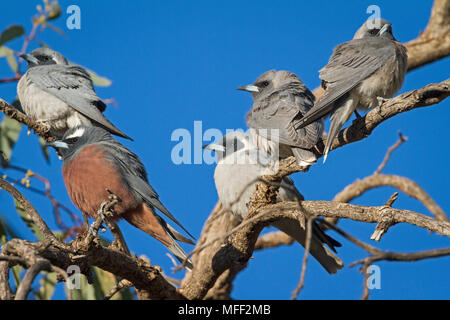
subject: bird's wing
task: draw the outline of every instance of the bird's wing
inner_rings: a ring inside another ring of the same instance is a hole
[[[155,207],[179,226],[190,236],[195,239],[175,218],[161,202],[157,193],[150,185],[147,179],[147,173],[144,166],[138,156],[123,145],[112,138],[110,141],[103,141],[101,144],[105,153],[105,158],[116,166],[116,167],[121,173],[123,180],[135,194],[139,195],[148,206]]]
[[[260,100],[256,101],[247,117],[247,124],[254,129],[279,129],[279,142],[283,144],[304,148],[311,148],[316,144],[320,137],[322,124],[318,122],[312,124],[306,128],[296,131],[293,125],[305,114],[313,107],[313,97],[305,93],[297,92],[281,88],[268,96]],[[264,131],[259,130],[257,133],[264,136]],[[266,136],[273,140],[274,137]],[[266,134],[270,134],[269,130]]]
[[[364,39],[357,39],[338,45],[335,49],[327,65],[320,70],[320,77],[325,88],[325,92],[312,109],[297,123],[296,128],[301,128],[329,114],[333,110],[335,101],[343,96],[365,79],[373,74],[395,55],[395,47],[391,40],[379,38],[366,38]]]
[[[132,189],[140,195],[143,199],[145,203],[152,206],[156,208],[180,227],[193,239],[196,238],[188,232],[182,225],[168,210],[162,203],[159,199],[159,197],[155,190],[151,186],[148,182],[135,175],[125,174],[125,179]]]
[[[27,75],[34,84],[44,91],[55,96],[66,103],[75,110],[92,120],[98,123],[114,134],[127,138],[129,138],[101,114],[107,107],[96,94],[90,77],[86,70],[79,66],[71,65],[45,65],[43,66],[37,66],[29,69]]]

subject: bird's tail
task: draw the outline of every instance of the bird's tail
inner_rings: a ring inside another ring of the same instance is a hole
[[[344,103],[344,104],[339,107],[335,110],[331,116],[331,123],[329,133],[326,142],[324,152],[324,164],[325,162],[333,142],[336,137],[340,131],[345,122],[350,118],[355,109],[355,104],[352,98],[348,98]]]
[[[324,268],[328,273],[333,274],[344,267],[344,262],[338,257],[319,240],[322,239],[328,239],[327,243],[332,244],[331,248],[334,250],[333,245],[337,246],[341,245],[338,242],[326,235],[320,233],[321,231],[315,223],[313,225],[313,233],[310,246],[310,253]],[[284,232],[293,238],[303,246],[306,244],[306,229],[302,226],[298,220],[292,219],[283,219],[272,223],[273,226]]]
[[[165,245],[168,249],[181,263],[185,263],[185,267],[190,270],[192,270],[193,266],[187,255],[177,242],[177,240],[192,244],[192,241],[183,237],[164,221],[154,210],[155,209],[149,207],[142,203],[138,208],[123,214],[123,218],[131,224],[153,237]]]

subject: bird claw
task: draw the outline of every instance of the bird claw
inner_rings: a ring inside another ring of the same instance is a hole
[[[102,222],[104,222],[106,217],[105,216],[104,211],[105,207],[107,204],[107,202],[103,202],[100,207],[100,208],[97,212],[97,216],[100,218]],[[98,231],[94,229],[95,222],[91,224],[91,225],[89,228],[89,233],[93,235],[94,237],[98,235],[99,232]],[[102,229],[100,232],[105,232],[106,230],[107,229],[103,228]]]
[[[389,100],[390,99],[388,99],[381,97],[378,96],[377,98],[378,104],[378,106],[380,106],[385,103],[385,102]]]
[[[90,234],[95,237],[99,234],[98,233],[94,228],[94,224],[96,223],[92,223],[89,227],[88,231],[89,233]]]
[[[100,207],[100,208],[97,212],[97,214],[104,222],[105,218],[104,211],[105,207],[107,204],[107,202],[103,202]]]

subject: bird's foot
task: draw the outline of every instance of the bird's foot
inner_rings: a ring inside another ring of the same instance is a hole
[[[385,103],[385,102],[389,100],[390,99],[388,99],[381,97],[378,96],[377,99],[378,103],[378,107]]]

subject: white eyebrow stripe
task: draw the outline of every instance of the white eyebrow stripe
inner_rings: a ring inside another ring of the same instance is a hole
[[[72,139],[70,138],[80,137],[84,134],[85,130],[84,128],[79,128],[77,129],[70,135],[65,138],[68,139]]]

